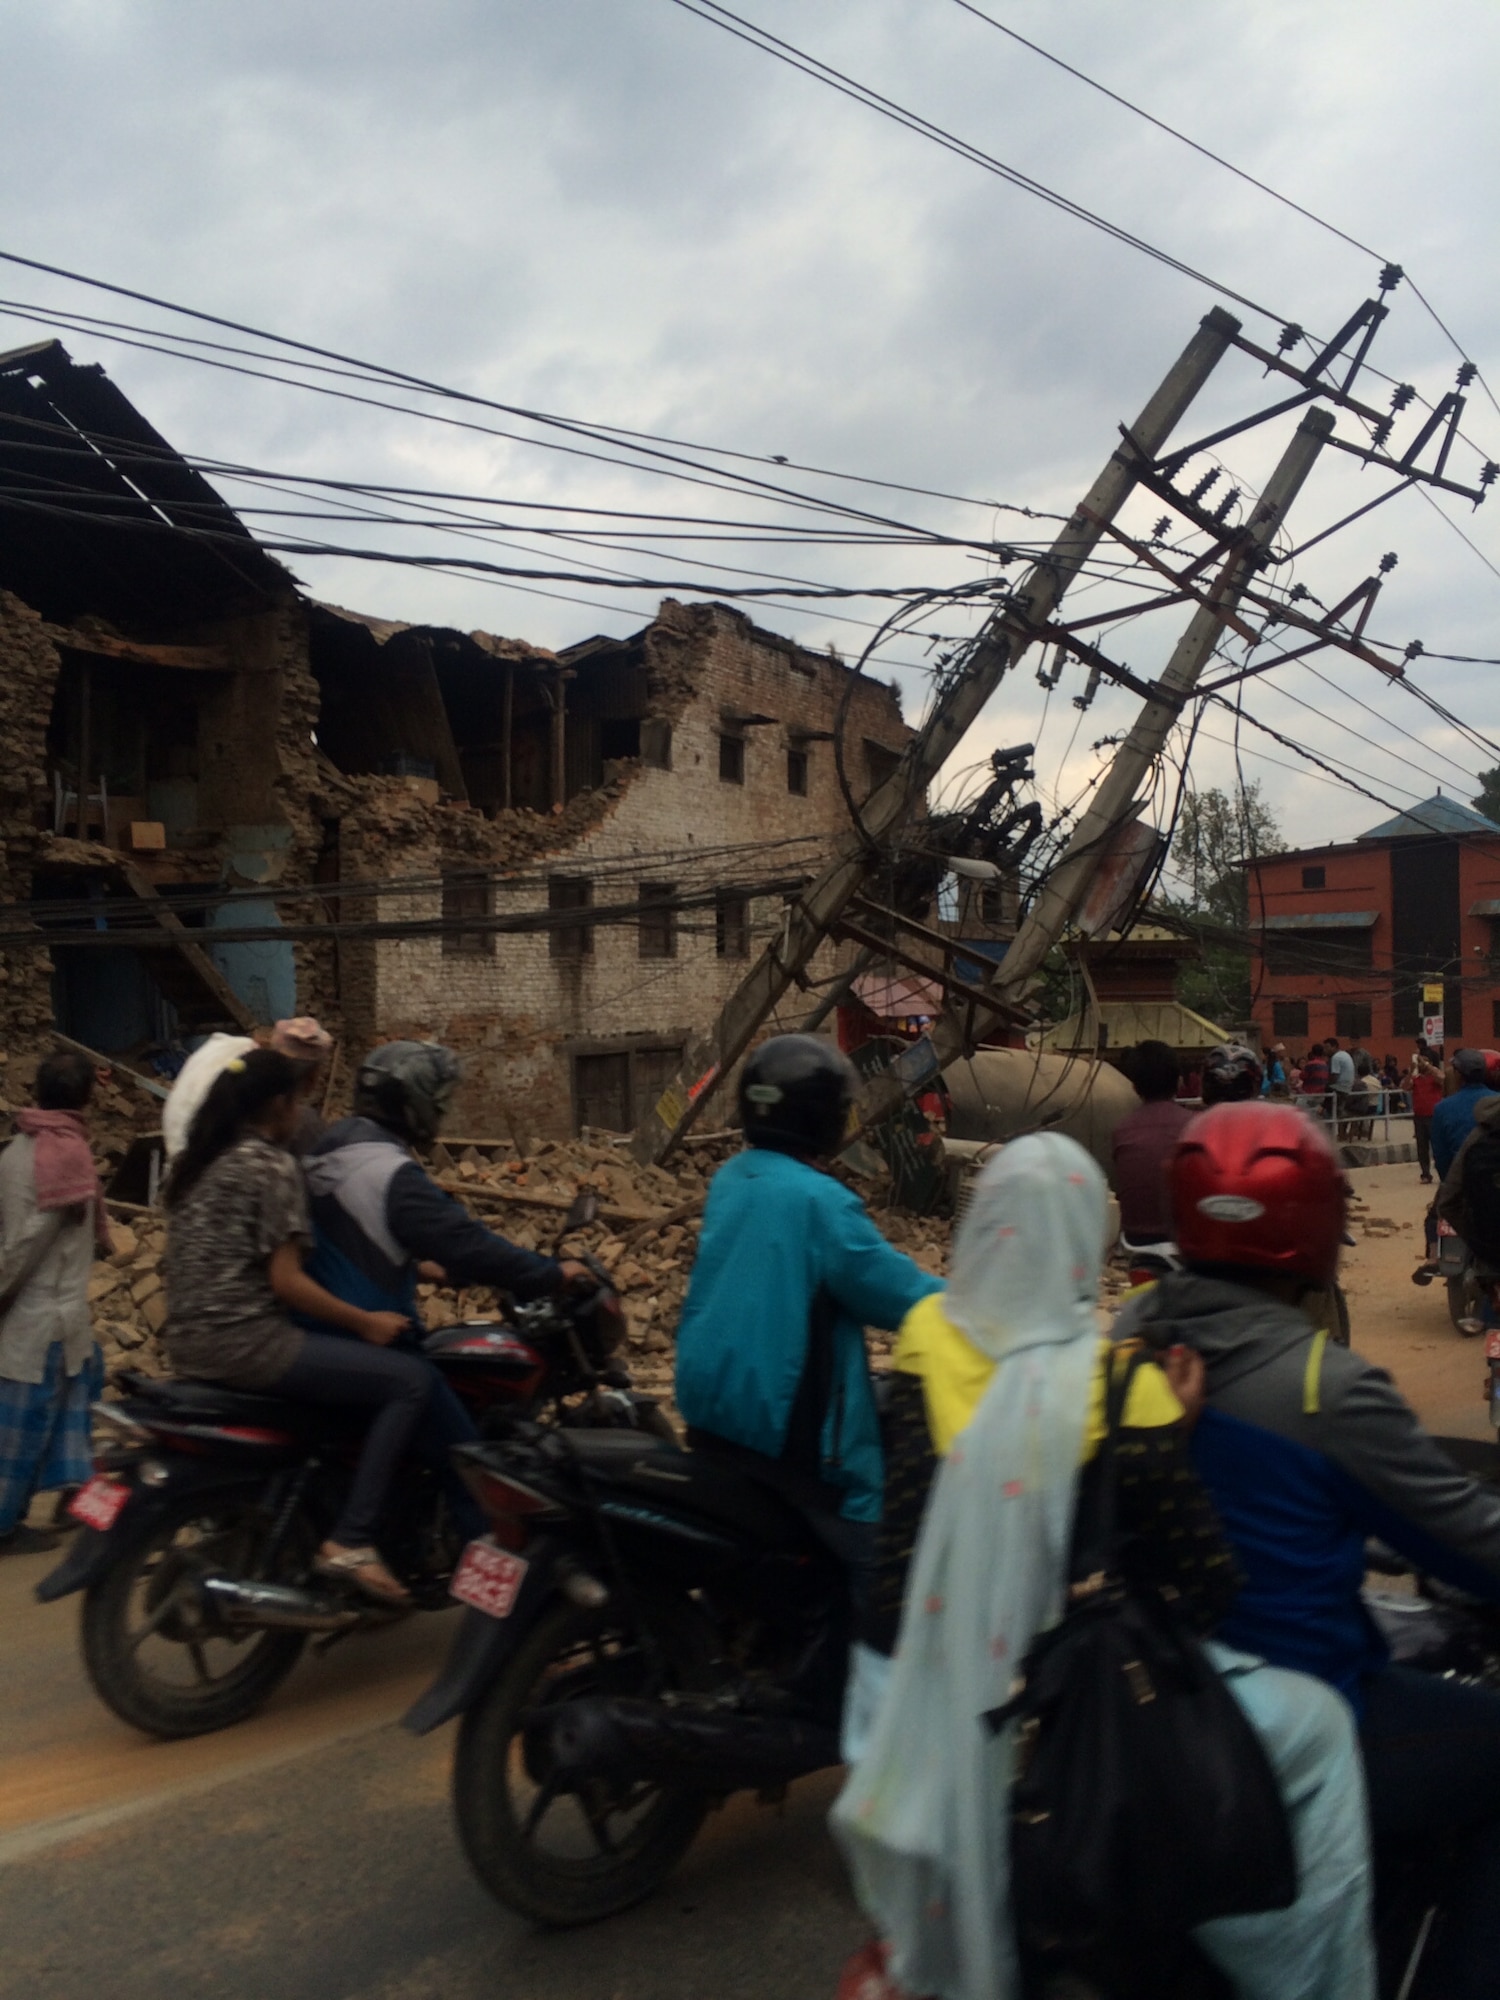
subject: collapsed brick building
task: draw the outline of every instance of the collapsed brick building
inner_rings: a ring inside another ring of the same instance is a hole
[[[309,1010],[330,1021],[346,1052],[395,1035],[437,1036],[465,1053],[467,1076],[454,1124],[540,1136],[632,1125],[659,1092],[691,1031],[704,1028],[849,819],[835,767],[835,739],[856,796],[884,777],[910,738],[893,688],[774,635],[724,605],[664,602],[650,625],[627,639],[593,638],[557,652],[492,635],[370,619],[314,601],[104,375],[49,341],[0,357],[0,890],[10,908],[0,977],[0,1033],[8,1046],[33,1044],[53,1026],[103,1053],[147,1059],[209,1029]],[[837,948],[828,947],[814,976],[832,976]]]

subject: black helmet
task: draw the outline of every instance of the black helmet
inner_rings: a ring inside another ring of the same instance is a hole
[[[1201,1072],[1201,1094],[1204,1105],[1256,1099],[1261,1095],[1264,1068],[1252,1049],[1243,1044],[1231,1042],[1214,1047],[1204,1059]]]
[[[1486,1052],[1480,1049],[1464,1047],[1458,1050],[1452,1058],[1452,1067],[1460,1081],[1468,1085],[1483,1084],[1486,1079]]]
[[[424,1145],[435,1137],[460,1076],[460,1062],[450,1050],[434,1043],[404,1040],[384,1044],[371,1051],[360,1065],[355,1081],[354,1111],[389,1128],[413,1144]]]
[[[858,1079],[851,1063],[829,1040],[810,1034],[787,1034],[771,1038],[754,1050],[744,1065],[739,1086],[739,1108],[746,1139],[752,1146],[775,1148],[812,1157],[832,1156],[843,1142]]]

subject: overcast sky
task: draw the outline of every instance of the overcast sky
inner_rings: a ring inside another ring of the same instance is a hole
[[[1067,510],[1216,295],[660,0],[48,0],[0,0],[0,247],[531,408],[998,502]],[[1264,0],[1252,9],[1218,0],[985,0],[988,11],[1405,266],[1500,393],[1494,286],[1500,9],[1484,0]],[[1330,333],[1373,287],[1376,265],[944,0],[743,0],[753,19],[1265,306]],[[808,521],[699,486],[217,371],[70,329],[69,351],[103,365],[180,449],[237,464],[550,503]],[[1486,756],[1368,668],[1335,653],[1251,685],[1253,711],[1397,805],[1442,788],[1466,797]],[[1300,560],[1295,576],[1332,603],[1391,549],[1400,556],[1370,629],[1435,651],[1500,656],[1500,579],[1412,493]],[[387,616],[478,626],[555,645],[643,624],[654,595],[556,584],[554,594],[343,559],[294,559],[315,594]],[[945,584],[984,573],[976,555],[907,547],[746,551],[658,538],[650,555],[534,543],[497,561],[691,579],[690,556],[842,584]],[[1072,797],[1100,765],[1091,745],[1128,723],[1134,701],[1106,691],[1081,714],[1082,669],[1070,668],[1045,708],[1033,654],[1007,682],[964,754],[1038,735],[1045,796]],[[1244,727],[1242,759],[1298,842],[1349,837],[1385,814]],[[721,460],[923,526],[984,541],[1045,533],[1014,514]],[[66,311],[185,328],[167,316],[0,264],[0,293],[40,308],[41,321],[0,316],[0,348],[38,337]],[[1451,386],[1459,355],[1404,286],[1372,358],[1434,398]],[[829,614],[784,603],[756,612],[766,625],[858,652],[886,607],[857,599]],[[1495,668],[1425,663],[1421,682],[1487,734],[1500,737]],[[1297,540],[1375,494],[1377,478],[1342,460],[1319,468],[1298,511]],[[1184,437],[1274,399],[1252,363],[1222,367]],[[1208,715],[1192,759],[1195,782],[1233,784],[1232,719]],[[1112,632],[1108,646],[1137,669],[1159,666],[1177,629],[1167,616]],[[1229,473],[1256,489],[1296,419],[1223,449]],[[1500,565],[1500,496],[1477,515],[1450,499],[1442,507]],[[1475,385],[1464,426],[1484,454],[1500,458],[1500,417]],[[388,528],[361,537],[369,546],[475,551],[475,543]],[[882,657],[921,664],[928,642],[906,638]],[[1277,322],[1235,306],[1253,339],[1273,337]],[[973,620],[945,611],[920,627],[960,635]],[[902,666],[909,714],[919,714],[925,680]]]

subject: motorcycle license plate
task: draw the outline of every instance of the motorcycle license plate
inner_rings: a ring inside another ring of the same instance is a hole
[[[1489,1330],[1486,1340],[1486,1357],[1489,1362],[1500,1361],[1500,1326]]]
[[[525,1559],[499,1548],[489,1537],[476,1539],[468,1545],[450,1584],[450,1593],[457,1600],[496,1618],[509,1617],[529,1567]]]
[[[89,1527],[102,1532],[111,1528],[129,1501],[131,1490],[125,1483],[103,1475],[95,1475],[79,1490],[70,1503],[67,1510],[72,1517]]]

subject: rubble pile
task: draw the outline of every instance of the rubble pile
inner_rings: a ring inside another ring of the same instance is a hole
[[[134,1214],[123,1220],[117,1204],[111,1204],[111,1230],[114,1248],[110,1257],[97,1263],[89,1281],[88,1294],[97,1337],[103,1350],[107,1373],[123,1365],[157,1377],[169,1372],[158,1337],[166,1317],[166,1298],[162,1260],[165,1244],[165,1218],[155,1213]]]
[[[452,1140],[438,1144],[429,1165],[438,1181],[490,1226],[521,1246],[549,1254],[559,1249],[566,1213],[579,1191],[593,1191],[599,1202],[599,1219],[565,1238],[568,1254],[592,1254],[611,1274],[629,1321],[627,1364],[640,1387],[659,1393],[670,1388],[675,1331],[696,1250],[704,1201],[713,1172],[740,1144],[737,1132],[696,1137],[664,1167],[640,1167],[624,1146],[604,1140],[542,1141],[523,1156],[509,1140]],[[159,1213],[110,1204],[115,1252],[96,1266],[89,1292],[108,1371],[124,1366],[157,1376],[168,1372],[159,1337],[166,1313],[163,1269],[165,1220]],[[928,1271],[943,1273],[952,1225],[945,1218],[919,1217],[879,1207],[880,1190],[859,1184],[884,1235]],[[452,1288],[423,1282],[417,1289],[421,1313],[428,1328],[497,1314],[496,1296],[487,1288]],[[891,1336],[872,1333],[872,1353],[878,1363],[890,1352]]]

